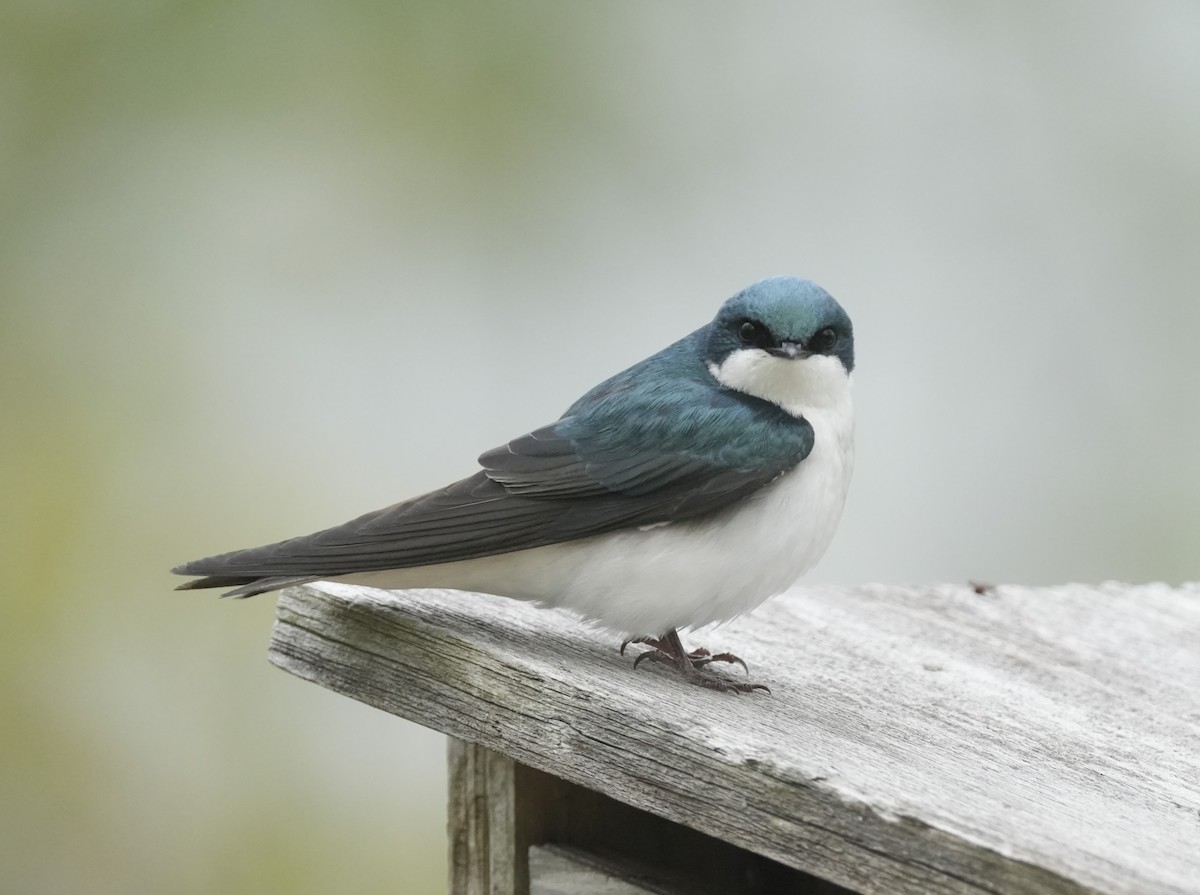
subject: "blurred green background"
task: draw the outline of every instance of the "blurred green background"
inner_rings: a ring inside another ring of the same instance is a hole
[[[192,557],[310,531],[471,472],[476,453],[548,421],[591,384],[707,321],[721,300],[756,278],[783,272],[814,277],[844,302],[858,327],[859,470],[842,530],[814,581],[1186,579],[1200,576],[1200,297],[1200,6],[1193,2],[563,3],[443,4],[6,0],[0,7],[0,479],[3,615],[0,619],[0,876],[11,893],[443,892],[445,870],[442,738],[290,678],[265,662],[274,600],[229,601],[173,592],[168,567]]]

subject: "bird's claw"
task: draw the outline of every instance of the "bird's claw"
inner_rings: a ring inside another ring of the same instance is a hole
[[[646,644],[651,648],[636,657],[633,664],[635,670],[645,660],[674,665],[685,679],[699,686],[721,692],[747,693],[759,690],[770,691],[766,685],[734,682],[704,669],[713,662],[719,662],[742,665],[744,673],[748,674],[748,668],[745,662],[737,656],[728,652],[713,654],[703,646],[686,653],[676,631],[672,631],[661,637],[642,637],[630,638],[622,642],[620,649],[621,656],[630,644]]]
[[[738,696],[744,693],[751,693],[756,690],[762,690],[769,694],[772,693],[767,685],[731,681],[714,675],[708,674],[693,682],[705,688],[723,692],[731,692]]]
[[[623,641],[620,646],[620,655],[624,655],[627,647],[631,644],[653,643],[657,644],[657,638],[641,637],[637,637],[635,638],[630,638]],[[656,644],[656,649],[661,649]]]
[[[674,659],[663,652],[656,649],[652,649],[639,654],[635,659],[633,665],[635,671],[642,661],[647,660],[675,665],[676,663]]]
[[[691,651],[688,656],[695,668],[699,669],[713,662],[720,662],[732,664],[739,664],[743,669],[744,673],[748,675],[748,667],[744,660],[734,654],[726,652],[711,655],[705,647],[700,647]]]

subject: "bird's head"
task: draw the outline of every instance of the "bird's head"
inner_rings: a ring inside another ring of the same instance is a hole
[[[703,357],[712,375],[724,386],[774,403],[785,408],[830,403],[844,394],[855,362],[852,323],[842,307],[824,290],[812,282],[794,277],[776,277],[759,281],[726,301],[708,328]]]

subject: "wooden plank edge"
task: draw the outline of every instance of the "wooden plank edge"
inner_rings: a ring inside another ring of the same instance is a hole
[[[612,736],[612,724],[621,721],[619,707],[605,705],[603,695],[579,691],[571,684],[500,659],[451,630],[409,612],[388,612],[371,601],[356,601],[308,586],[286,590],[281,596],[269,655],[272,663],[298,677],[444,733],[498,751],[518,761],[784,863],[854,890],[904,895],[1010,895],[1042,893],[1053,895],[1125,895],[1137,890],[1093,888],[1055,872],[935,828],[916,818],[888,815],[815,782],[790,780],[763,762],[729,763],[702,749],[675,742],[688,766],[688,786],[664,773],[668,765],[638,767],[652,761],[659,744]],[[588,755],[560,754],[547,761],[547,730],[589,743]],[[708,798],[697,799],[696,782]]]

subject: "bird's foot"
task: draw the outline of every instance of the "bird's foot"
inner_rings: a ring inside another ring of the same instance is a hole
[[[740,664],[748,675],[746,663],[734,654],[727,652],[712,654],[702,646],[689,652],[685,650],[676,631],[672,630],[661,637],[641,637],[628,639],[621,644],[620,652],[624,656],[625,649],[632,643],[645,644],[652,647],[634,660],[634,670],[644,660],[673,665],[685,679],[696,685],[722,692],[747,693],[759,690],[770,691],[766,685],[732,681],[705,668],[713,662]]]
[[[645,644],[651,646],[653,650],[641,654],[635,661],[635,667],[644,659],[649,658],[653,661],[669,661],[677,664],[679,659],[673,646],[666,638],[639,637],[625,640],[621,645],[620,651],[623,656],[629,644]],[[699,669],[713,662],[720,662],[740,665],[748,675],[748,668],[743,659],[729,652],[714,654],[704,647],[698,647],[685,654],[693,668]]]
[[[720,662],[741,665],[744,673],[748,675],[748,668],[744,660],[734,654],[727,652],[712,654],[705,647],[699,647],[694,649],[687,654],[694,668],[699,669],[713,662]]]

